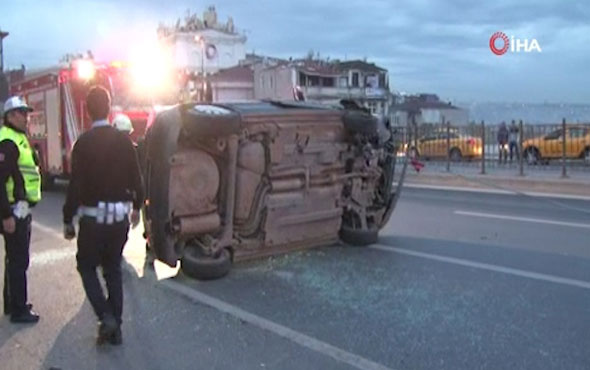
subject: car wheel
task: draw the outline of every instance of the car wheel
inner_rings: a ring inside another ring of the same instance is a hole
[[[525,152],[525,159],[528,165],[535,165],[540,162],[540,156],[539,151],[535,148],[528,148]]]
[[[374,230],[370,229],[368,230],[354,229],[344,226],[340,229],[340,233],[339,233],[341,241],[348,245],[357,246],[365,246],[376,243],[378,240],[378,230]]]
[[[374,135],[378,134],[377,120],[369,113],[362,111],[353,110],[349,111],[346,111],[343,117],[343,124],[346,130],[353,133],[368,135]]]
[[[451,161],[456,162],[458,162],[462,160],[462,154],[460,150],[456,148],[452,148],[450,152],[450,157]]]
[[[185,247],[183,256],[181,260],[181,268],[185,274],[193,278],[201,280],[211,280],[220,278],[228,274],[231,268],[232,263],[231,259],[231,255],[227,247],[221,250],[218,256],[208,256],[203,253],[201,248],[197,247],[188,246]]]

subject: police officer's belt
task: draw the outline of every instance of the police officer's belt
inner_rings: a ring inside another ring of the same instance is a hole
[[[97,223],[102,224],[112,224],[116,222],[121,222],[127,219],[131,209],[130,203],[125,202],[99,202],[97,207],[80,206],[78,209],[78,215],[95,218]]]

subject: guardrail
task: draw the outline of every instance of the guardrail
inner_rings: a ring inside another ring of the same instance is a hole
[[[403,144],[400,150],[400,156],[407,150],[410,156],[426,163],[436,164],[450,171],[454,167],[479,167],[482,174],[493,168],[513,169],[517,175],[524,176],[527,171],[560,170],[562,177],[567,177],[570,171],[582,171],[590,173],[590,123],[569,123],[564,118],[561,123],[537,125],[527,124],[520,120],[516,120],[502,124],[489,125],[484,122],[458,127],[447,121],[436,124],[428,124],[394,128],[402,139]]]

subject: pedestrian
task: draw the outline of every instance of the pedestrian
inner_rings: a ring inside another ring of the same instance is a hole
[[[63,209],[64,237],[70,241],[77,235],[72,221],[76,213],[80,216],[76,261],[85,292],[99,321],[97,344],[108,342],[114,345],[120,345],[122,341],[121,329],[123,305],[123,294],[121,265],[123,248],[127,240],[130,222],[129,215],[134,228],[139,222],[139,210],[143,202],[143,192],[141,178],[134,148],[128,136],[109,125],[107,118],[109,114],[111,101],[108,91],[101,87],[92,87],[87,95],[86,102],[87,111],[93,122],[91,129],[80,136],[73,149],[71,158],[72,164],[71,176]],[[105,297],[97,274],[97,266],[102,267],[109,297]]]
[[[497,134],[497,138],[499,154],[499,163],[502,163],[502,159],[504,159],[504,163],[508,162],[507,161],[507,156],[508,152],[507,147],[509,137],[509,133],[505,122],[502,122],[499,129]]]
[[[2,215],[2,231],[5,243],[5,272],[3,297],[4,301],[4,314],[11,316],[10,321],[14,323],[37,323],[40,317],[32,309],[32,305],[28,303],[27,280],[27,270],[29,266],[29,255],[32,218],[30,208],[34,207],[41,199],[41,178],[36,155],[29,142],[26,132],[29,119],[29,114],[32,110],[23,99],[16,97],[11,97],[4,103],[4,124],[0,129],[0,180],[5,190],[0,192],[0,211]]]
[[[509,151],[510,161],[512,164],[513,158],[514,153],[518,161],[520,158],[519,144],[520,136],[519,128],[517,126],[514,120],[512,120],[509,130]]]

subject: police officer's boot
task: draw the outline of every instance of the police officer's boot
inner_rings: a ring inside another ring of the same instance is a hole
[[[115,319],[110,313],[105,314],[100,323],[98,330],[98,336],[96,341],[97,345],[101,345],[109,341],[118,328],[118,325]]]
[[[112,345],[121,345],[122,343],[122,335],[121,328],[119,325],[118,327],[114,333],[113,333],[109,339],[109,343]]]
[[[27,304],[25,310],[21,312],[16,313],[12,311],[10,321],[13,323],[22,323],[29,324],[29,323],[33,324],[38,322],[40,318],[38,314],[31,309],[33,305]]]

